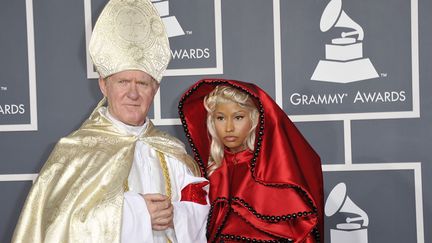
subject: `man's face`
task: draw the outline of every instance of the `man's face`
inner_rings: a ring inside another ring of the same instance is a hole
[[[99,78],[99,85],[102,92],[108,99],[108,109],[111,115],[122,122],[129,125],[138,126],[143,125],[147,116],[148,111],[159,86],[153,78],[145,72],[137,70],[127,70],[112,75],[104,79]]]

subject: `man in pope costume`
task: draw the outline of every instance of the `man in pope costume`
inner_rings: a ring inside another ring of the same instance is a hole
[[[157,11],[149,0],[111,0],[106,5],[96,23],[89,47],[91,57],[100,76],[99,85],[104,97],[89,117],[80,128],[58,142],[41,171],[28,196],[13,236],[12,242],[85,243],[138,242],[206,242],[205,233],[206,220],[209,208],[207,195],[208,183],[200,174],[197,165],[187,154],[182,143],[175,138],[155,128],[147,116],[148,111],[159,86],[163,74],[170,60],[170,50],[165,28]]]

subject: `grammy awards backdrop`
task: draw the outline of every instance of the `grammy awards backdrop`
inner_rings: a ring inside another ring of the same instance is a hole
[[[325,190],[325,242],[331,243],[432,242],[432,27],[432,0],[152,0],[161,15],[169,36],[172,58],[149,115],[156,125],[185,141],[177,112],[177,103],[182,92],[202,77],[217,77],[243,80],[255,83],[268,92],[291,118],[320,155],[323,163]],[[0,192],[1,196],[0,219],[0,242],[9,242],[28,191],[57,140],[75,130],[90,113],[101,97],[97,83],[97,75],[88,56],[88,42],[96,19],[107,0],[7,0],[0,3]]]

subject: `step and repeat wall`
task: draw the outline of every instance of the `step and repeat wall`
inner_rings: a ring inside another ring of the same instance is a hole
[[[160,129],[165,130],[185,141],[177,112],[177,103],[182,92],[199,79],[206,77],[219,77],[254,82],[268,92],[292,119],[322,158],[325,189],[325,242],[333,243],[400,242],[432,242],[432,67],[432,39],[431,18],[432,0],[167,0],[154,1],[167,28],[173,56],[149,116]],[[38,172],[59,138],[78,128],[102,97],[97,84],[97,75],[88,56],[87,48],[93,25],[107,0],[5,0],[0,3],[0,189],[1,198],[0,217],[0,242],[9,242],[26,196]]]

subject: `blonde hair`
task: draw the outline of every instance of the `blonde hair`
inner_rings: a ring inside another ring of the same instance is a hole
[[[207,111],[207,125],[208,131],[211,137],[210,156],[207,170],[208,176],[221,165],[224,154],[224,145],[217,136],[213,116],[218,103],[232,102],[249,111],[250,117],[252,124],[249,134],[245,140],[245,144],[250,150],[254,151],[255,135],[255,131],[258,121],[259,113],[251,97],[247,94],[233,87],[225,85],[217,85],[215,89],[204,98],[204,106]]]

